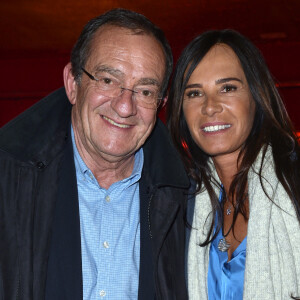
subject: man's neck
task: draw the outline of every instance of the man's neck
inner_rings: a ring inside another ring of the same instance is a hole
[[[114,162],[116,163],[102,161],[102,162],[92,160],[90,164],[85,161],[87,166],[92,172],[101,187],[107,189],[114,183],[122,180],[130,176],[132,172],[134,165],[134,156],[132,156],[119,162]]]
[[[118,159],[97,152],[87,151],[86,147],[81,141],[79,137],[76,133],[76,131],[74,131],[75,146],[81,158],[89,169],[90,169],[100,186],[106,189],[108,189],[112,184],[130,176],[132,172],[134,166],[135,158],[134,154],[127,157],[123,157]]]

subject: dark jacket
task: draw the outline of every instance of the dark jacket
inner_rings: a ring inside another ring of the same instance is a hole
[[[20,299],[29,300],[56,299],[82,299],[82,285],[79,212],[76,179],[70,132],[70,124],[71,106],[65,94],[64,89],[60,89],[42,100],[12,121],[0,129],[0,300]],[[185,231],[184,216],[186,193],[189,182],[179,158],[172,145],[164,125],[158,120],[153,132],[143,147],[144,151],[144,164],[140,183],[141,247],[139,293],[139,300],[160,299],[164,300],[187,299],[184,275],[184,250]]]

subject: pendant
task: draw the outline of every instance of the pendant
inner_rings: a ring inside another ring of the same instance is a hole
[[[226,215],[230,215],[231,213],[231,208],[229,208],[231,207],[227,208],[226,213]]]
[[[220,239],[218,245],[218,249],[219,251],[224,252],[228,251],[229,247],[230,249],[230,244],[227,242],[225,238],[221,238],[223,239]]]

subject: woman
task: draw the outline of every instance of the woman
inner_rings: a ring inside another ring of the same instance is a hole
[[[196,194],[187,257],[189,299],[288,299],[300,297],[300,149],[289,118],[269,72],[260,53],[249,40],[232,30],[208,31],[197,37],[186,47],[178,61],[175,71],[169,97],[168,124],[174,141],[181,154],[187,170],[196,184]]]

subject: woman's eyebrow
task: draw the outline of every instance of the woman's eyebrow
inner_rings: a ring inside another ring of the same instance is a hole
[[[190,84],[185,87],[185,89],[192,88],[197,88],[195,87],[199,88],[202,88],[203,86],[203,85],[199,83],[194,83],[196,84]]]
[[[231,81],[237,81],[242,83],[244,82],[240,79],[235,77],[230,77],[226,78],[222,78],[215,81],[216,84],[220,84],[225,83]],[[193,83],[195,84],[190,84],[185,87],[185,89],[192,88],[202,88],[203,86],[202,84],[198,83]]]
[[[229,81],[237,81],[243,83],[241,79],[234,77],[229,77],[227,78],[222,78],[215,81],[216,84],[220,84],[225,83]]]

